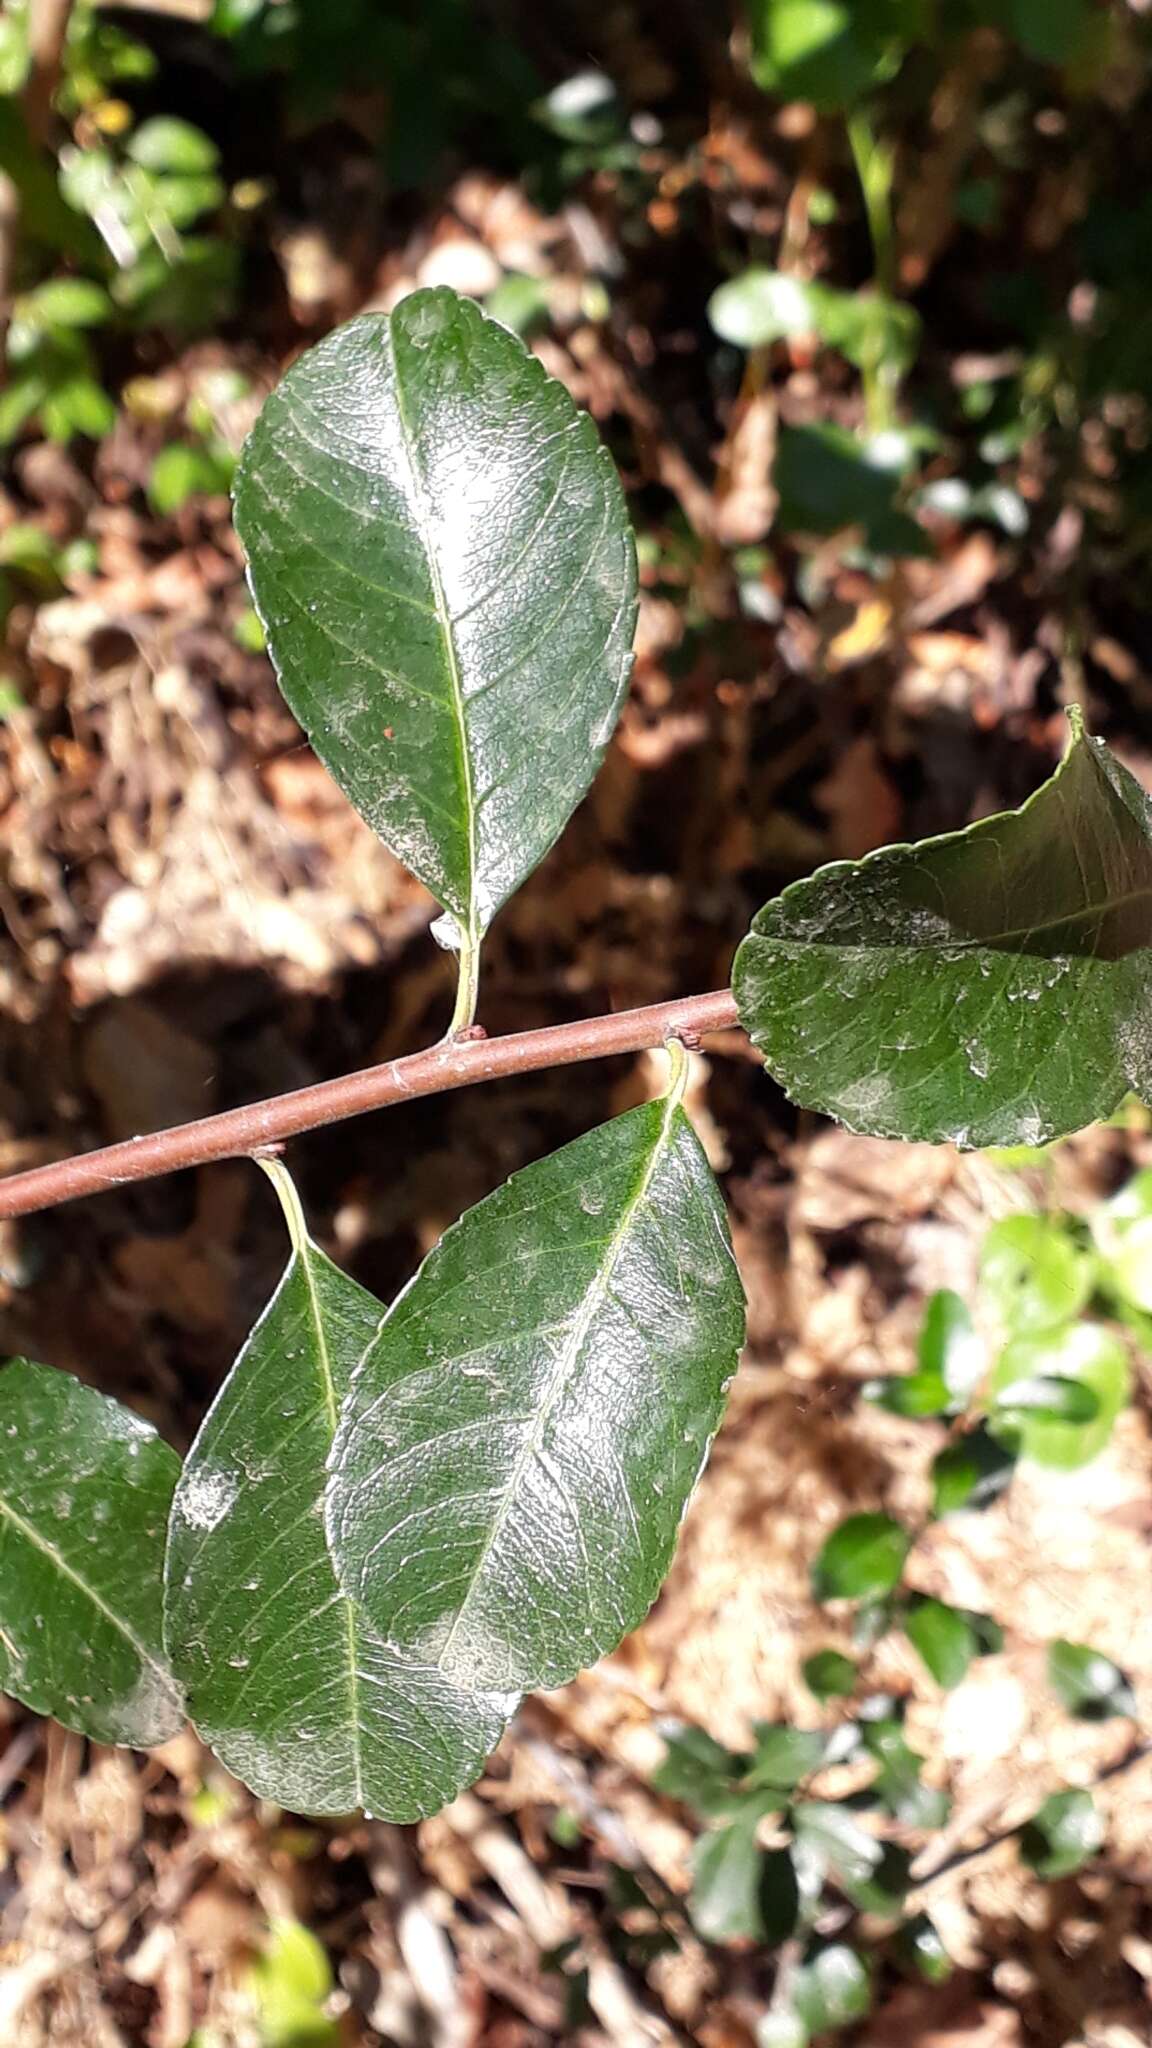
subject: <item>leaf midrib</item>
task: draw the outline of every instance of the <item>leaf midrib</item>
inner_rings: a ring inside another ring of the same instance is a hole
[[[417,443],[408,414],[392,322],[384,328],[392,366],[400,441],[410,480],[413,505],[431,583],[435,614],[446,653],[451,705],[456,732],[457,749],[467,824],[468,871],[466,940],[474,946],[479,936],[476,927],[477,869],[477,810],[463,685],[451,611],[448,606],[436,554],[429,534],[425,509],[426,485],[417,456]]]
[[[646,1199],[679,1102],[678,1091],[674,1088],[665,1099],[665,1110],[642,1175],[607,1245],[607,1255],[586,1298],[585,1305],[572,1326],[570,1338],[552,1372],[532,1430],[528,1431],[502,1492],[500,1502],[435,1664],[443,1672],[455,1639],[496,1544],[505,1526],[525,1471],[540,1448],[545,1429],[579,1356],[596,1314],[609,1294],[610,1284],[636,1214]]]
[[[324,1399],[329,1425],[330,1444],[334,1442],[339,1418],[339,1407],[325,1327],[313,1276],[311,1260],[312,1245],[310,1239],[303,1237],[297,1247],[315,1331]],[[354,1605],[336,1581],[344,1609],[348,1668],[348,1690],[356,1807],[363,1806],[363,1775],[362,1771],[360,1682],[358,1665],[359,1638]]]
[[[97,1589],[89,1583],[48,1539],[44,1536],[0,1494],[0,1514],[6,1516],[23,1538],[50,1561],[63,1577],[71,1581],[129,1644],[141,1659],[163,1682],[166,1689],[176,1698],[178,1693],[172,1674],[147,1647],[132,1628],[107,1602]]]

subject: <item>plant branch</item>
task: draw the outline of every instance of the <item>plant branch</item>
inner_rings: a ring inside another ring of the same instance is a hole
[[[45,1165],[0,1180],[0,1219],[32,1213],[84,1196],[224,1158],[261,1152],[299,1133],[402,1102],[482,1082],[659,1046],[672,1037],[694,1042],[700,1034],[737,1026],[736,1002],[727,989],[505,1036],[449,1038],[411,1055],[182,1125]]]

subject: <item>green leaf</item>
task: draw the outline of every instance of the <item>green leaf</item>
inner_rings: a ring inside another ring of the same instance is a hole
[[[904,1967],[930,1984],[942,1984],[952,1977],[954,1966],[935,1925],[928,1914],[921,1912],[910,1917],[897,1932],[892,1945],[897,1958]]]
[[[951,1805],[946,1794],[924,1784],[919,1771],[923,1759],[911,1749],[899,1720],[890,1715],[874,1720],[861,1719],[860,1732],[865,1747],[881,1766],[871,1789],[882,1805],[895,1817],[911,1827],[927,1831],[942,1826]]]
[[[171,1738],[184,1722],[183,1702],[162,1650],[161,1597],[164,1532],[179,1467],[177,1455],[139,1416],[65,1374],[22,1358],[0,1370],[0,1686],[38,1713],[49,1715],[99,1742],[145,1747]]]
[[[844,1654],[831,1648],[827,1648],[814,1653],[805,1660],[802,1667],[804,1682],[817,1699],[821,1701],[837,1697],[848,1697],[854,1691],[857,1679],[857,1667],[853,1660]]]
[[[1044,1880],[1054,1880],[1073,1874],[1085,1865],[1100,1849],[1104,1834],[1103,1825],[1090,1793],[1082,1788],[1072,1788],[1050,1796],[1019,1832],[1021,1853],[1026,1863]]]
[[[174,513],[198,492],[210,493],[227,487],[220,475],[218,466],[205,450],[179,443],[172,443],[161,451],[153,464],[147,486],[148,499],[154,510],[163,518]]]
[[[1016,1462],[1016,1449],[1001,1442],[981,1423],[941,1451],[933,1461],[933,1514],[939,1518],[958,1511],[984,1509],[1001,1495],[1010,1481]]]
[[[936,1599],[924,1598],[915,1600],[905,1618],[905,1631],[933,1678],[943,1687],[949,1689],[959,1684],[980,1647],[968,1615]]]
[[[328,1538],[344,1587],[401,1654],[420,1655],[458,1684],[524,1688],[562,1684],[643,1619],[668,1568],[684,1511],[720,1415],[743,1335],[743,1298],[719,1190],[677,1097],[686,1071],[680,1055],[672,1093],[629,1112],[515,1175],[447,1232],[392,1310],[357,1371],[333,1453],[328,1501]]]
[[[864,1876],[843,1876],[840,1880],[842,1890],[858,1909],[889,1919],[896,1919],[903,1909],[905,1899],[911,1886],[911,1854],[895,1843],[884,1843],[876,1866]]]
[[[909,1375],[890,1376],[865,1386],[866,1397],[893,1413],[912,1418],[959,1413],[965,1408],[984,1374],[984,1352],[963,1299],[950,1290],[939,1290],[929,1299],[921,1328],[916,1371]]]
[[[880,1513],[862,1513],[847,1518],[829,1535],[812,1567],[812,1581],[816,1599],[874,1600],[891,1592],[898,1582],[912,1541],[909,1534],[895,1519]]]
[[[263,1953],[251,1967],[250,1980],[259,2010],[262,2048],[339,2048],[340,2032],[336,2022],[327,2018],[323,2008],[333,1989],[332,1969],[326,1952],[311,1931],[295,1920],[284,1918],[271,1921],[268,1941]]]
[[[1021,1334],[1070,1322],[1078,1315],[1091,1294],[1096,1265],[1090,1250],[1073,1239],[1066,1224],[1058,1218],[1025,1213],[1006,1217],[990,1227],[981,1246],[980,1282],[989,1304],[1010,1335]]]
[[[883,1846],[859,1821],[846,1805],[825,1801],[811,1801],[798,1803],[791,1811],[797,1840],[842,1882],[861,1883],[877,1870],[882,1860]]]
[[[851,106],[898,68],[907,42],[914,38],[921,24],[922,8],[902,0],[756,0],[751,19],[753,78],[764,91],[793,100],[807,100],[823,111],[838,111]]]
[[[983,1376],[985,1365],[983,1350],[975,1331],[970,1313],[963,1299],[953,1291],[945,1289],[932,1294],[927,1304],[918,1342],[918,1371],[922,1374],[939,1376],[944,1382],[951,1400],[957,1410],[965,1407]]]
[[[266,405],[244,451],[236,487],[236,526],[248,554],[253,592],[285,695],[323,761],[360,812],[444,905],[458,941],[474,948],[496,911],[550,848],[594,776],[620,710],[629,672],[636,586],[634,550],[620,482],[590,420],[514,336],[449,290],[410,295],[390,316],[366,315],[340,330],[298,360]]]
[[[836,424],[784,425],[778,435],[774,480],[779,496],[778,524],[784,532],[831,534],[859,526],[869,548],[882,555],[923,555],[931,551],[925,535],[914,519],[894,504],[900,478],[885,459],[885,447],[861,442]]]
[[[699,1838],[694,1849],[691,1915],[694,1926],[705,1940],[721,1943],[741,1938],[776,1945],[793,1932],[798,1912],[798,1894],[794,1866],[786,1850],[764,1852],[755,1840],[760,1815],[754,1813]]]
[[[144,122],[128,140],[126,154],[140,167],[152,173],[174,173],[192,176],[213,172],[219,161],[219,150],[202,130],[175,116],[156,116]]]
[[[1032,1378],[1016,1380],[993,1398],[992,1427],[1003,1417],[1013,1420],[1036,1418],[1045,1421],[1059,1421],[1082,1424],[1092,1421],[1099,1412],[1099,1399],[1090,1387],[1083,1382],[1051,1375],[1038,1375]]]
[[[292,1254],[278,1287],[207,1416],[189,1454],[173,1505],[166,1572],[166,1635],[173,1666],[185,1682],[192,1720],[229,1769],[260,1795],[304,1812],[338,1814],[362,1807],[375,1815],[408,1822],[438,1809],[478,1772],[516,1702],[507,1695],[457,1689],[419,1659],[406,1660],[374,1634],[340,1591],[326,1550],[322,1517],[325,1465],[354,1364],[379,1327],[383,1307],[326,1258],[308,1238],[290,1180],[278,1162],[267,1163],[292,1231]]]
[[[797,277],[755,265],[718,287],[709,301],[708,311],[711,324],[718,337],[744,349],[760,348],[784,337],[809,335],[818,332],[819,321],[813,294],[820,289]]]
[[[100,324],[112,317],[112,304],[104,288],[92,280],[76,277],[59,277],[45,282],[21,298],[18,308],[20,318],[30,318],[45,327],[81,328]]]
[[[776,1077],[795,1100],[875,1135],[978,1146],[1044,1142],[1111,1113],[1128,1090],[1152,1094],[1152,1036],[1145,1027],[1152,999],[1152,805],[1134,779],[1074,717],[1072,742],[1056,774],[1019,810],[984,820],[965,831],[827,866],[762,909],[736,957],[733,983],[742,1021]]]
[[[1078,1718],[1089,1721],[1099,1721],[1115,1716],[1131,1717],[1138,1711],[1131,1684],[1119,1667],[1110,1659],[1091,1647],[1061,1639],[1053,1642],[1048,1648],[1047,1669],[1049,1683],[1065,1707]]]
[[[749,1786],[774,1788],[789,1791],[819,1768],[827,1747],[827,1730],[793,1728],[786,1724],[761,1722],[754,1726],[755,1749],[746,1780]]]
[[[750,1759],[724,1748],[702,1729],[686,1725],[665,1733],[666,1754],[651,1776],[654,1787],[669,1797],[684,1802],[704,1817],[717,1817],[731,1813],[745,1799],[739,1783]]]
[[[1006,1405],[1013,1390],[1041,1378],[1080,1382],[1096,1400],[1096,1411],[1091,1420],[1076,1420],[1046,1412],[1021,1411],[1012,1416],[1013,1433],[1018,1439],[1020,1453],[1040,1465],[1067,1470],[1079,1468],[1098,1456],[1108,1443],[1114,1424],[1131,1391],[1131,1370],[1127,1352],[1121,1339],[1099,1324],[1080,1322],[1063,1329],[1018,1337],[1004,1348],[990,1378],[990,1392],[997,1402]]]
[[[871,2004],[872,1984],[870,1966],[858,1952],[842,1943],[832,1942],[817,1948],[798,1969],[792,1991],[792,1998],[797,2013],[811,2032],[817,2034],[844,2026],[868,2013]]]

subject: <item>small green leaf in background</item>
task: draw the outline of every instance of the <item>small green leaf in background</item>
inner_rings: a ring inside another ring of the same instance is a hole
[[[798,1892],[794,1866],[787,1850],[763,1851],[755,1841],[758,1815],[753,1813],[700,1838],[694,1847],[691,1904],[692,1922],[704,1939],[717,1943],[746,1938],[775,1947],[793,1932],[798,1914]]]
[[[777,523],[781,531],[829,535],[851,528],[862,528],[866,545],[878,556],[923,555],[931,551],[925,534],[915,520],[897,506],[903,463],[892,464],[886,437],[867,443],[834,423],[821,422],[803,425],[783,425],[779,431],[773,477],[779,500]]]
[[[819,1768],[827,1747],[827,1731],[795,1728],[785,1724],[757,1723],[754,1727],[754,1749],[747,1777],[749,1786],[774,1788],[789,1791]]]
[[[911,1749],[899,1720],[891,1715],[871,1720],[861,1719],[860,1732],[865,1747],[880,1766],[870,1790],[887,1811],[910,1827],[928,1831],[942,1825],[951,1807],[947,1793],[924,1784],[921,1775],[922,1758]]]
[[[802,1671],[805,1684],[818,1700],[849,1696],[854,1690],[857,1679],[857,1666],[850,1657],[832,1648],[826,1648],[810,1655],[803,1663]]]
[[[877,1870],[882,1860],[883,1846],[861,1823],[846,1805],[828,1801],[808,1801],[797,1804],[791,1811],[797,1840],[842,1882],[861,1883]]]
[[[945,1947],[938,1930],[928,1914],[921,1912],[910,1917],[901,1927],[894,1938],[893,1949],[898,1961],[911,1973],[934,1985],[946,1982],[953,1975],[954,1964]]]
[[[272,1921],[263,1954],[252,1964],[248,1979],[259,2011],[262,2048],[339,2048],[340,2032],[336,2022],[327,2017],[323,2008],[334,1987],[329,1957],[315,1936],[299,1922],[285,1918]]]
[[[666,1754],[652,1775],[652,1783],[658,1791],[689,1806],[704,1817],[718,1817],[732,1812],[744,1800],[740,1782],[750,1759],[724,1748],[702,1729],[688,1724],[665,1732]]]
[[[965,1510],[978,1510],[988,1507],[1003,1493],[1011,1478],[1016,1462],[1015,1449],[1001,1443],[982,1422],[945,1448],[935,1458],[932,1466],[933,1514],[938,1517]]]
[[[814,1949],[798,1969],[792,1988],[792,2000],[798,2015],[814,2035],[844,2026],[867,2015],[872,2002],[872,1979],[869,1965],[859,1952],[842,1943],[831,1942]]]
[[[1135,1696],[1127,1677],[1112,1660],[1093,1648],[1060,1639],[1050,1644],[1047,1659],[1048,1681],[1063,1705],[1078,1718],[1090,1721],[1100,1721],[1117,1715],[1131,1718],[1137,1711]]]
[[[965,1302],[951,1290],[940,1290],[929,1299],[920,1333],[916,1371],[906,1374],[890,1376],[865,1384],[865,1397],[890,1412],[910,1419],[958,1413],[965,1409],[985,1370],[984,1352]]]
[[[1041,1465],[1064,1470],[1076,1469],[1092,1461],[1107,1446],[1116,1420],[1131,1394],[1131,1369],[1126,1348],[1119,1337],[1099,1324],[1080,1322],[1063,1329],[1019,1337],[1005,1347],[992,1372],[989,1385],[991,1396],[999,1406],[1009,1405],[1012,1391],[1044,1379],[1080,1383],[1097,1404],[1090,1419],[1076,1419],[1043,1409],[1030,1413],[1022,1408],[1011,1416],[1012,1432],[1018,1437],[1020,1454]]]
[[[812,1567],[812,1583],[817,1600],[865,1600],[881,1598],[892,1590],[899,1581],[911,1543],[910,1533],[891,1517],[881,1513],[863,1513],[846,1518],[828,1537]]]
[[[1093,1235],[1103,1262],[1103,1279],[1120,1296],[1123,1303],[1143,1314],[1152,1314],[1152,1169],[1145,1169],[1133,1175],[1122,1189],[1109,1201],[1098,1205],[1092,1216]]]
[[[1130,1088],[1144,1099],[1152,1093],[1152,1039],[1144,1028],[1152,1001],[1152,804],[1133,777],[1073,714],[1071,745],[1055,774],[1022,808],[914,846],[885,848],[857,863],[836,861],[762,908],[736,956],[733,982],[742,1022],[792,1099],[871,1135],[981,1146],[1044,1142],[1110,1114]]]
[[[156,116],[144,122],[129,139],[126,152],[133,162],[151,172],[197,175],[214,171],[219,161],[219,151],[209,137],[190,123],[173,116]]]
[[[479,1772],[517,1701],[505,1693],[459,1689],[419,1658],[403,1659],[367,1625],[339,1588],[325,1544],[322,1511],[326,1464],[353,1366],[380,1326],[384,1307],[322,1254],[309,1236],[290,1177],[280,1161],[263,1162],[282,1203],[293,1247],[281,1281],[205,1418],[189,1453],[173,1503],[166,1569],[165,1629],[170,1656],[187,1689],[191,1718],[228,1768],[259,1795],[306,1813],[339,1814],[360,1808],[388,1819],[410,1821],[437,1810]]]
[[[791,100],[807,101],[825,113],[851,107],[873,87],[896,72],[908,44],[921,32],[927,15],[923,0],[755,0],[750,14],[752,75],[764,92]]]
[[[1080,1425],[1091,1421],[1099,1414],[1099,1398],[1085,1382],[1051,1375],[1038,1375],[1032,1378],[1014,1380],[992,1399],[991,1420],[994,1427],[1002,1417],[1007,1419],[1067,1422]]]
[[[818,322],[813,299],[813,287],[798,277],[755,265],[718,287],[709,302],[709,319],[719,338],[745,349],[758,348],[788,336],[801,336],[816,333]]]
[[[368,314],[339,329],[298,359],[266,404],[245,448],[236,485],[236,527],[248,555],[253,592],[285,696],[344,794],[446,908],[449,940],[474,950],[494,914],[548,851],[593,778],[618,717],[629,675],[636,596],[635,550],[619,479],[589,417],[507,329],[446,288],[412,293],[390,315]]]
[[[147,495],[152,508],[162,517],[171,516],[196,494],[212,495],[226,492],[229,486],[231,465],[204,448],[181,443],[172,443],[161,451],[152,465],[147,487]]]
[[[686,1057],[677,1051],[671,1093],[624,1114],[516,1174],[448,1231],[397,1301],[356,1371],[333,1450],[327,1499],[329,1542],[344,1589],[400,1655],[424,1657],[452,1683],[511,1691],[560,1684],[617,1643],[648,1611],[671,1561],[685,1508],[721,1414],[744,1334],[744,1302],[720,1192],[680,1100]]]
[[[185,1719],[181,1696],[162,1649],[162,1576],[165,1529],[180,1466],[177,1455],[140,1416],[62,1372],[17,1358],[0,1370],[0,1686],[30,1707],[99,1742],[147,1747],[175,1735]]]
[[[757,2048],[809,2048],[811,2037],[809,2028],[796,2012],[780,2008],[770,2011],[758,2022],[755,2036]]]
[[[906,1633],[933,1678],[943,1687],[950,1689],[961,1682],[978,1650],[976,1635],[966,1615],[959,1610],[933,1598],[919,1598],[909,1607],[904,1624]]]
[[[1021,1829],[1019,1836],[1021,1852],[1025,1862],[1044,1880],[1055,1880],[1075,1873],[1098,1853],[1104,1838],[1103,1824],[1090,1793],[1081,1787],[1052,1794]]]
[[[981,1249],[980,1282],[986,1301],[1010,1337],[1068,1324],[1081,1312],[1091,1294],[1096,1265],[1090,1250],[1072,1240],[1067,1225],[1055,1218],[1024,1213],[1007,1217],[990,1226]]]
[[[911,1853],[899,1845],[889,1842],[882,1845],[881,1854],[874,1868],[863,1877],[841,1876],[841,1888],[852,1903],[860,1910],[888,1919],[897,1919],[903,1910],[905,1898],[911,1886]]]

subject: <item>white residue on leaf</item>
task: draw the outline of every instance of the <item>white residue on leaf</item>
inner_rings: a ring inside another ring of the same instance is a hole
[[[194,1528],[209,1529],[216,1527],[233,1503],[237,1492],[237,1479],[233,1473],[223,1470],[206,1470],[186,1476],[177,1496],[177,1504],[185,1522]]]

